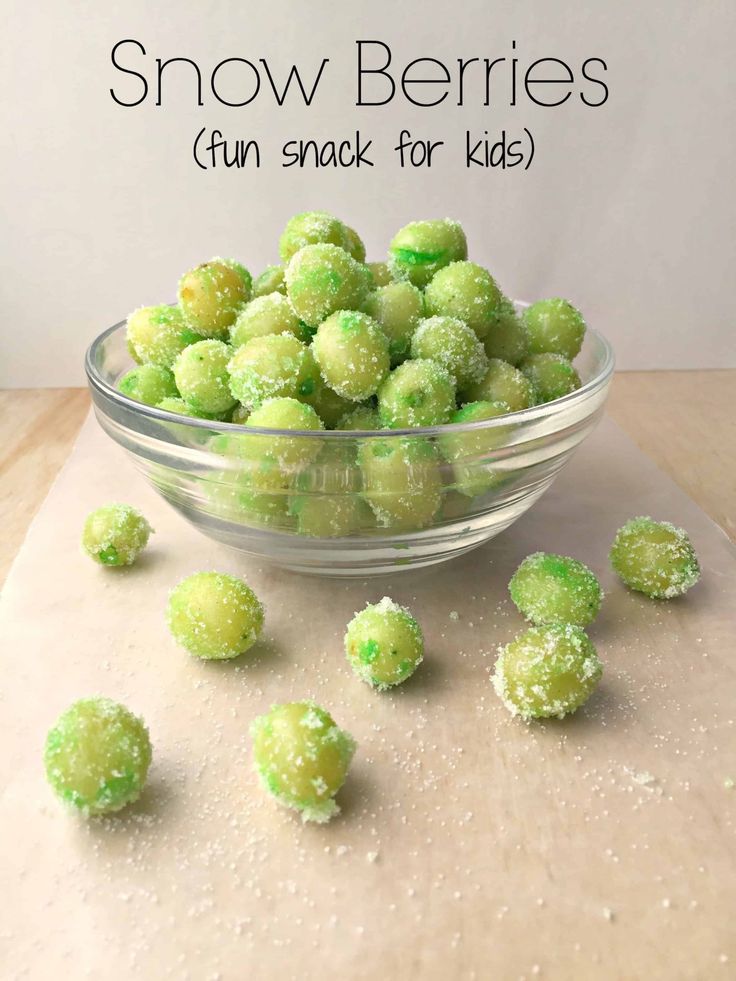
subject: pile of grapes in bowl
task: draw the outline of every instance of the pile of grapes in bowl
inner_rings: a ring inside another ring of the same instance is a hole
[[[86,368],[97,418],[105,431],[129,452],[148,480],[171,505],[208,537],[290,569],[332,575],[370,575],[445,561],[487,541],[510,525],[537,500],[601,416],[613,370],[613,350],[569,301],[554,297],[528,305],[510,302],[487,269],[469,260],[465,234],[459,223],[447,219],[412,222],[395,233],[386,262],[366,262],[364,245],[356,232],[326,212],[307,212],[291,218],[279,240],[280,265],[269,266],[255,278],[236,260],[215,258],[185,273],[178,284],[178,303],[141,308],[100,335],[87,351]]]

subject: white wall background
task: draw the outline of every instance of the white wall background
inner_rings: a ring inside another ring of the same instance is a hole
[[[392,232],[412,218],[451,215],[466,225],[473,257],[491,269],[507,292],[519,298],[567,295],[614,341],[622,368],[718,367],[736,364],[736,273],[734,165],[736,158],[736,114],[732,68],[736,31],[736,5],[730,0],[513,0],[329,2],[325,0],[198,0],[133,0],[113,5],[88,0],[6,4],[3,21],[1,162],[4,208],[0,260],[0,384],[8,386],[81,384],[83,351],[95,334],[139,305],[173,298],[179,273],[214,254],[236,255],[255,271],[276,259],[276,238],[290,213],[316,207],[337,213],[362,232],[372,258],[381,258]],[[577,66],[588,56],[605,58],[610,97],[603,109],[588,109],[575,98],[558,109],[483,107],[481,91],[460,109],[453,97],[437,109],[417,109],[400,100],[380,109],[355,108],[355,44],[357,38],[380,38],[392,46],[396,66],[429,54],[453,65],[457,58],[509,56],[512,38],[522,61],[553,55]],[[124,91],[109,59],[113,43],[128,36],[144,43],[149,75],[156,57],[190,56],[209,69],[225,57],[268,58],[282,72],[295,59],[308,70],[331,58],[313,108],[277,108],[264,87],[252,106],[230,110],[207,98],[205,108],[195,107],[186,67],[169,78],[165,107],[120,108],[109,97],[111,84]],[[374,142],[377,167],[358,171],[285,170],[265,160],[260,171],[199,171],[191,161],[191,140],[201,126],[219,126],[227,135],[258,138],[274,152],[287,137],[342,138],[359,126]],[[463,130],[532,129],[538,156],[528,171],[466,171],[462,165]],[[430,171],[398,171],[391,150],[402,127],[453,146]]]

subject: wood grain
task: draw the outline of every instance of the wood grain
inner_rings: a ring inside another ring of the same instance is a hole
[[[619,373],[614,380],[608,410],[634,441],[736,542],[736,420],[731,409],[736,389],[736,370]],[[4,532],[0,544],[0,582],[1,586],[29,525],[71,449],[89,406],[89,396],[84,389],[42,389],[0,391],[0,518]]]

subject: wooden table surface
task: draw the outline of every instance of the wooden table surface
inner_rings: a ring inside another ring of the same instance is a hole
[[[607,410],[638,445],[736,542],[736,420],[731,409],[736,391],[736,370],[618,372]],[[69,453],[90,405],[86,389],[30,389],[0,391],[0,524],[4,532],[0,540],[0,585],[2,584],[29,525]]]

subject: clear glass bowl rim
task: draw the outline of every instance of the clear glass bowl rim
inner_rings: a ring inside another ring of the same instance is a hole
[[[603,364],[599,372],[574,392],[553,401],[490,419],[466,423],[443,424],[438,426],[383,430],[286,430],[251,427],[240,424],[193,418],[153,407],[129,398],[111,385],[100,375],[96,367],[97,353],[111,335],[125,327],[126,321],[122,320],[103,331],[90,345],[85,356],[85,370],[90,386],[120,405],[156,421],[190,426],[195,429],[270,436],[284,436],[323,440],[379,438],[384,439],[415,437],[435,437],[449,433],[456,434],[503,427],[510,423],[522,424],[548,417],[584,402],[607,384],[614,370],[615,360],[613,348],[603,335],[588,326],[587,332],[603,350]],[[528,305],[517,302],[520,307]]]

